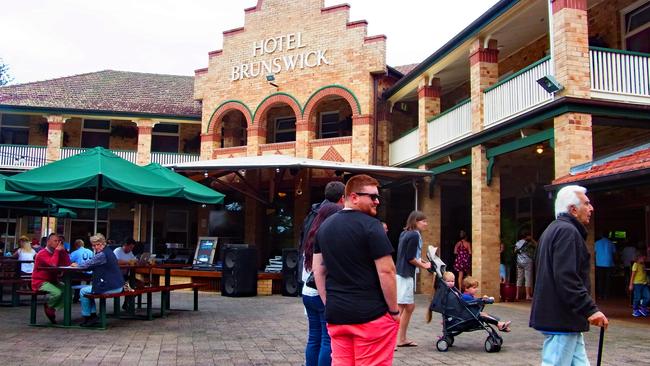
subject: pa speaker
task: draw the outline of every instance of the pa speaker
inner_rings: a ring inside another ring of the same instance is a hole
[[[298,272],[300,256],[299,257],[297,249],[283,249],[282,262],[282,296],[300,296],[301,290],[298,279],[299,274]]]
[[[257,252],[255,248],[225,248],[224,253],[221,287],[221,292],[222,296],[238,297],[253,296],[257,296]]]

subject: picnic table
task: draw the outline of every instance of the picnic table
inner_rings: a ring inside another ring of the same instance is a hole
[[[20,260],[10,257],[1,257],[0,264],[0,305],[16,306],[20,305],[20,299],[18,291],[21,287],[31,285],[31,275],[22,276],[21,268],[21,264],[26,263],[33,263],[33,260]],[[3,300],[3,290],[4,285],[11,285],[11,299],[8,303]]]
[[[102,315],[102,327],[105,328],[105,300],[108,298],[118,299],[120,297],[132,297],[144,294],[148,295],[147,312],[147,319],[151,319],[151,292],[161,292],[161,316],[164,316],[165,310],[169,310],[170,291],[187,288],[194,289],[195,293],[194,300],[194,310],[197,310],[198,293],[197,290],[202,285],[194,284],[189,284],[169,285],[171,269],[187,267],[183,264],[163,264],[133,263],[131,264],[121,264],[120,268],[126,268],[130,270],[129,279],[134,278],[135,273],[135,269],[147,269],[150,271],[156,268],[165,270],[166,285],[162,286],[141,288],[131,292],[123,292],[115,294],[93,294],[88,297],[100,299],[100,312]],[[81,274],[89,270],[83,267],[63,266],[56,267],[42,267],[42,269],[49,271],[56,271],[61,273],[64,285],[63,298],[64,296],[64,312],[63,327],[72,327],[72,281]],[[119,300],[116,301],[115,311],[119,313]],[[133,305],[129,305],[129,312],[134,313]],[[30,317],[30,323],[35,323],[34,319]],[[35,309],[35,303],[31,305]]]

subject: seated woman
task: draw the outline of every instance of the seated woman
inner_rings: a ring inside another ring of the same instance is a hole
[[[481,298],[476,298],[475,296],[478,291],[479,281],[469,276],[463,280],[463,290],[462,299],[470,306],[478,306],[482,309],[482,305],[488,303],[493,303],[495,298],[484,296]],[[481,320],[491,324],[496,325],[499,330],[505,332],[510,332],[510,327],[511,321],[501,321],[499,318],[485,312],[479,311],[479,316]]]
[[[114,254],[107,245],[105,237],[102,234],[98,233],[90,237],[90,241],[95,253],[94,257],[89,260],[80,266],[87,269],[92,270],[92,276],[91,285],[83,287],[80,292],[81,313],[85,320],[79,325],[84,326],[93,326],[97,324],[98,320],[96,313],[96,305],[94,300],[86,297],[86,295],[91,294],[119,293],[123,290],[124,280],[117,259]],[[78,266],[74,262],[71,266]]]

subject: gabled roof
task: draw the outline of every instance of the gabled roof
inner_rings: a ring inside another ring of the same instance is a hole
[[[0,87],[0,106],[34,107],[66,110],[112,112],[163,115],[178,117],[190,117],[194,119],[201,117],[201,103],[193,99],[194,76],[182,76],[106,70],[96,72],[22,84]]]
[[[586,185],[598,183],[604,183],[605,180],[610,181],[618,180],[624,178],[638,177],[640,175],[650,175],[650,144],[647,144],[633,148],[628,149],[595,161],[575,167],[570,174],[557,179],[553,181],[553,186],[564,185],[571,183],[578,183]]]

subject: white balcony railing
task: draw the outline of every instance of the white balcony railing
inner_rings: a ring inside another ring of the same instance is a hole
[[[484,95],[484,126],[487,127],[498,124],[506,119],[522,113],[553,99],[553,95],[545,91],[536,81],[544,76],[549,75],[550,71],[550,57],[545,57],[490,87],[485,90]]]
[[[161,164],[161,165],[183,163],[188,162],[199,161],[199,154],[183,154],[171,153],[155,152],[151,152],[151,162]]]
[[[608,94],[618,94],[619,98],[614,97],[614,99],[622,99],[629,100],[630,97],[650,98],[650,54],[646,54],[626,51],[592,47],[590,48],[591,86],[592,92],[595,92],[596,96],[602,97]],[[650,102],[647,98],[644,102]]]
[[[461,103],[437,116],[428,123],[428,149],[431,151],[458,140],[471,134],[471,106],[470,99]]]
[[[417,127],[393,142],[389,146],[389,165],[395,165],[415,157],[419,155],[419,132]]]
[[[46,164],[46,146],[16,145],[0,144],[0,166],[6,167],[27,168],[32,168],[39,167]]]
[[[110,150],[114,153],[122,158],[135,164],[137,159],[137,151],[131,150]],[[86,148],[68,147],[61,147],[61,153],[60,158],[63,159],[83,152],[87,150]]]

